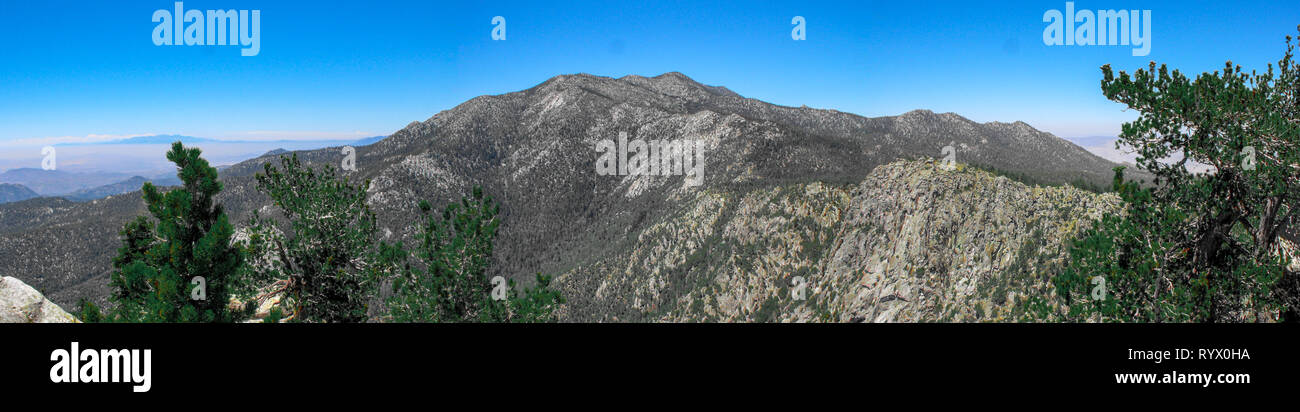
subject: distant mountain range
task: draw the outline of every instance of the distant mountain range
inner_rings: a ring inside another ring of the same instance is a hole
[[[59,153],[60,165],[71,162],[77,169],[70,171],[62,168],[54,170],[26,167],[14,168],[0,173],[0,183],[20,184],[43,196],[65,196],[75,200],[92,200],[107,195],[123,193],[122,189],[135,185],[132,190],[138,190],[137,182],[127,180],[140,176],[159,185],[178,185],[180,181],[174,177],[173,166],[164,159],[165,146],[177,141],[192,147],[199,147],[214,164],[224,161],[233,163],[255,157],[264,150],[257,148],[282,144],[295,149],[346,146],[363,147],[383,140],[387,136],[377,136],[356,140],[316,141],[279,141],[275,142],[231,141],[176,135],[156,135],[94,143],[67,144]],[[127,145],[151,145],[150,150],[138,150]],[[137,171],[129,173],[112,171],[127,168]],[[272,151],[272,153],[284,152],[283,147]],[[75,162],[64,161],[73,155]],[[260,150],[250,153],[245,150]]]
[[[1022,122],[977,123],[956,114],[917,110],[894,116],[869,118],[835,110],[780,106],[744,97],[724,87],[702,85],[678,72],[653,77],[560,75],[524,91],[476,97],[368,145],[356,144],[356,171],[346,174],[354,181],[370,180],[369,204],[379,219],[379,237],[409,241],[417,231],[419,200],[446,205],[480,185],[500,203],[502,221],[490,271],[528,285],[535,273],[553,274],[567,301],[560,318],[571,321],[735,320],[886,321],[974,320],[1011,316],[1026,294],[1044,295],[1044,280],[1024,267],[1060,261],[1061,245],[1092,216],[1114,210],[1116,198],[1067,187],[1036,188],[990,173],[965,168],[941,169],[930,159],[953,154],[956,162],[1055,185],[1077,182],[1108,187],[1116,164]],[[140,196],[123,195],[88,204],[45,198],[0,205],[0,262],[0,275],[17,277],[65,307],[84,297],[104,303],[111,261],[120,243],[117,233],[125,222],[146,212]],[[701,141],[706,153],[701,185],[686,185],[686,176],[603,175],[596,172],[599,145],[622,134],[646,141]],[[283,152],[275,152],[221,169],[224,191],[217,197],[238,229],[244,227],[251,213],[270,204],[256,189],[255,174]],[[294,151],[308,165],[338,165],[343,157],[336,148]],[[803,277],[813,298],[801,303],[788,298],[793,275]]]
[[[176,141],[180,141],[184,144],[188,145],[206,143],[220,142],[222,141],[211,139],[178,135],[153,135],[151,136],[139,136],[128,138],[97,142],[87,142],[65,143],[56,144],[55,146],[75,146],[98,145],[137,144],[170,144]]]
[[[98,142],[87,142],[65,143],[56,144],[55,146],[121,145],[150,144],[162,144],[169,145],[177,141],[187,145],[214,144],[239,144],[256,143],[260,144],[273,143],[298,143],[311,142],[334,146],[350,145],[355,146],[364,146],[381,140],[387,136],[374,136],[357,140],[343,139],[301,140],[231,140],[206,138],[169,134],[159,134],[161,135],[141,136]]]
[[[16,169],[0,173],[0,180],[9,183],[0,183],[0,203],[20,201],[43,196],[50,197],[60,197],[76,202],[83,202],[140,190],[144,182],[151,182],[159,186],[172,186],[180,184],[180,180],[174,175],[164,175],[152,179],[139,176],[135,176],[122,180],[110,181],[114,179],[121,179],[121,175],[112,173],[75,173],[34,169]],[[39,186],[44,193],[30,189],[28,185]]]
[[[0,174],[0,183],[13,183],[20,184],[43,196],[54,196],[68,194],[81,190],[119,182],[131,176],[126,174],[106,172],[71,172],[60,170],[47,170],[36,168],[20,168],[5,171]]]
[[[6,203],[20,201],[29,199],[39,197],[39,194],[20,184],[0,183],[0,203]]]
[[[111,184],[87,189],[83,189],[60,197],[76,202],[84,202],[141,190],[144,183],[152,180],[139,176],[135,176],[126,180]],[[175,184],[179,184],[179,180],[173,177]]]
[[[381,141],[388,136],[375,136],[371,137],[362,139],[352,142],[351,146],[366,146]]]

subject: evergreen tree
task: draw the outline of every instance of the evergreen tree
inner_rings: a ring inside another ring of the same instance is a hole
[[[405,260],[409,253],[400,245],[384,245],[382,254],[388,267],[395,271],[394,294],[388,301],[391,319],[395,321],[434,322],[552,322],[554,309],[564,301],[559,292],[549,289],[550,277],[536,274],[537,285],[520,294],[513,281],[494,284],[487,274],[493,251],[493,244],[500,222],[497,216],[499,208],[490,196],[485,197],[481,188],[476,186],[471,197],[463,197],[459,203],[452,203],[443,210],[441,218],[431,213],[432,208],[427,201],[419,203],[426,220],[418,237],[420,244],[414,251],[419,265],[412,265]]]
[[[366,319],[366,304],[373,288],[370,260],[375,252],[376,218],[365,201],[369,181],[354,185],[328,164],[317,171],[301,163],[296,155],[281,158],[281,167],[264,164],[264,171],[256,176],[258,189],[269,196],[288,222],[289,235],[281,234],[274,220],[265,219],[255,213],[251,223],[248,250],[250,256],[275,256],[266,263],[250,265],[242,292],[250,303],[272,294],[283,293],[292,304],[292,312],[284,314],[294,321],[328,322],[360,322]],[[269,290],[259,290],[266,285],[273,285]]]
[[[1270,64],[1266,73],[1247,72],[1229,62],[1221,72],[1201,74],[1193,82],[1181,73],[1153,63],[1145,70],[1115,75],[1109,65],[1102,67],[1104,96],[1139,111],[1139,119],[1124,125],[1120,142],[1138,152],[1137,165],[1157,176],[1152,188],[1122,183],[1122,170],[1117,170],[1116,187],[1127,204],[1124,216],[1106,216],[1071,249],[1071,265],[1055,282],[1070,306],[1069,319],[1099,319],[1109,321],[1239,321],[1295,318],[1296,300],[1295,282],[1296,273],[1286,273],[1287,262],[1278,251],[1278,236],[1300,207],[1300,65],[1295,60],[1293,38],[1287,35],[1287,50],[1276,69]],[[1191,173],[1186,167],[1190,161],[1212,167],[1209,173]]]
[[[113,261],[114,270],[110,276],[111,302],[116,305],[104,316],[92,303],[81,304],[82,319],[87,321],[146,322],[232,322],[234,314],[227,311],[229,282],[243,263],[243,254],[229,242],[234,232],[221,205],[214,202],[214,197],[223,189],[216,172],[201,156],[198,148],[186,148],[179,142],[175,142],[166,157],[176,165],[183,186],[162,194],[151,182],[143,184],[143,195],[152,219],[142,216],[128,223],[121,232],[122,246]]]

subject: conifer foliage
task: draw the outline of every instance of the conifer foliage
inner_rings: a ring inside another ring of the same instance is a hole
[[[1072,265],[1055,282],[1071,309],[1067,318],[1113,321],[1223,321],[1296,320],[1298,274],[1286,271],[1289,263],[1279,251],[1279,237],[1300,210],[1300,88],[1300,66],[1294,58],[1296,45],[1288,35],[1286,52],[1276,68],[1270,64],[1265,73],[1246,72],[1229,61],[1221,71],[1201,74],[1194,79],[1154,64],[1131,75],[1121,71],[1117,77],[1109,65],[1102,67],[1104,96],[1139,112],[1139,119],[1124,125],[1120,142],[1138,153],[1137,165],[1157,176],[1151,188],[1122,183],[1122,170],[1117,170],[1116,187],[1128,206],[1123,216],[1107,216],[1077,242],[1071,252]],[[1192,162],[1211,167],[1209,172],[1193,173],[1186,166]]]
[[[250,256],[272,256],[268,260],[249,266],[242,291],[253,297],[244,301],[255,302],[274,294],[284,294],[292,309],[285,312],[288,319],[315,322],[360,322],[366,319],[367,304],[375,283],[371,277],[369,262],[375,250],[376,220],[365,199],[369,181],[354,184],[328,164],[317,170],[301,163],[296,155],[281,157],[281,167],[265,164],[264,171],[256,176],[258,189],[269,196],[287,222],[288,233],[281,232],[276,220],[264,218],[255,212],[251,222],[248,249]],[[255,296],[248,293],[255,290],[259,292]]]
[[[550,278],[537,273],[535,286],[520,293],[513,282],[500,279],[495,283],[486,275],[492,256],[493,242],[500,224],[498,217],[499,207],[490,196],[485,196],[481,187],[475,186],[471,195],[447,206],[440,215],[435,215],[428,201],[421,202],[419,206],[425,217],[418,239],[420,243],[413,252],[415,264],[403,261],[408,254],[401,245],[386,246],[389,266],[397,268],[393,294],[388,303],[392,320],[413,322],[541,322],[553,320],[553,311],[563,300],[559,293],[549,288]]]
[[[186,148],[177,141],[166,155],[177,167],[182,186],[164,193],[149,182],[141,190],[151,216],[141,216],[125,225],[121,232],[123,243],[114,262],[109,284],[113,291],[110,300],[114,305],[107,314],[99,314],[99,309],[88,303],[82,305],[82,319],[123,322],[230,322],[238,315],[228,310],[229,287],[244,262],[242,251],[230,243],[234,230],[222,208],[213,198],[223,189],[217,178],[217,170],[201,157],[198,148]]]
[[[281,157],[279,167],[267,163],[256,177],[257,189],[269,197],[276,208],[274,217],[254,212],[245,235],[233,242],[235,232],[222,208],[213,199],[223,189],[216,172],[200,155],[200,151],[176,142],[167,157],[177,165],[183,186],[163,194],[149,182],[142,189],[151,216],[139,216],[120,231],[122,245],[113,261],[111,308],[105,313],[88,301],[79,302],[80,318],[87,322],[226,322],[242,320],[273,296],[279,297],[262,321],[353,322],[370,321],[369,314],[385,314],[368,304],[386,302],[378,297],[379,285],[389,281],[395,285],[385,320],[425,322],[553,322],[555,309],[564,299],[549,287],[550,278],[538,274],[536,287],[518,290],[512,281],[487,278],[497,228],[499,207],[481,188],[444,209],[440,219],[426,201],[419,205],[424,214],[417,249],[408,251],[401,243],[389,244],[377,240],[377,221],[367,202],[368,181],[355,184],[330,165],[315,167],[302,163],[296,155]],[[230,309],[234,302],[242,302],[243,308]]]

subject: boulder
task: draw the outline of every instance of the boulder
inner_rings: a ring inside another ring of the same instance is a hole
[[[16,278],[6,276],[0,279],[0,323],[79,323],[80,321],[46,298],[39,292]]]

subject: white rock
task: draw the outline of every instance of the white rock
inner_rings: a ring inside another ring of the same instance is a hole
[[[81,323],[77,319],[52,302],[47,299],[36,290],[18,279],[6,276],[0,279],[0,323]]]

